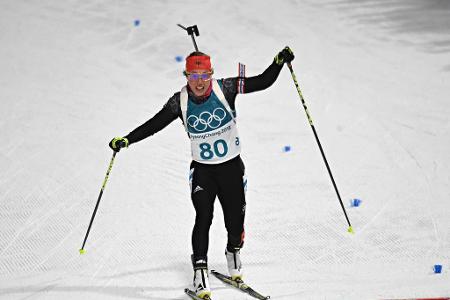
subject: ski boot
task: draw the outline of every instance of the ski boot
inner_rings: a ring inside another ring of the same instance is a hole
[[[204,299],[210,299],[211,293],[209,282],[208,270],[207,265],[207,258],[201,259],[195,259],[192,255],[192,260],[194,271],[193,286],[193,290],[199,298]]]
[[[240,248],[236,248],[232,249],[232,251],[227,247],[225,251],[225,254],[227,262],[228,269],[231,279],[235,281],[242,281],[243,279],[242,264],[240,258]]]

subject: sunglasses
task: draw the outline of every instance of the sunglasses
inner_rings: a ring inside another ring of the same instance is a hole
[[[189,73],[185,72],[185,74],[188,80],[193,81],[197,81],[198,79],[202,79],[203,81],[207,81],[211,79],[212,74],[211,72],[205,73]]]

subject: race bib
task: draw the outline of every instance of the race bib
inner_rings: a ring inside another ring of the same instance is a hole
[[[195,104],[188,96],[186,88],[181,91],[180,100],[185,128],[188,133],[191,143],[191,149],[192,159],[199,162],[209,164],[218,164],[229,160],[240,154],[240,141],[235,117],[228,104],[218,83],[214,79],[213,84],[213,90],[208,100],[201,104]]]

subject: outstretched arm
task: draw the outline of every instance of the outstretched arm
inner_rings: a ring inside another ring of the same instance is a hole
[[[181,112],[179,105],[179,93],[175,93],[168,101],[161,110],[157,113],[149,120],[132,131],[125,137],[115,138],[111,141],[109,145],[112,149],[116,151],[120,151],[120,148],[128,147],[129,145],[140,141],[158,132],[164,128],[180,116]]]
[[[135,129],[126,136],[130,144],[135,143],[144,139],[158,132],[164,128],[172,122],[179,117],[180,113],[179,102],[179,93],[176,93],[171,97],[161,110],[157,113],[153,117],[143,124]]]

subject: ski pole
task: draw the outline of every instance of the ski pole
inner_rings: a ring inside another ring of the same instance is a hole
[[[190,35],[192,39],[192,41],[194,45],[194,47],[197,52],[199,51],[195,40],[194,35],[195,33],[195,36],[199,36],[199,33],[197,25],[190,26],[186,28],[187,27],[182,26],[181,24],[177,24],[178,26],[187,31],[188,35]]]
[[[315,138],[320,150],[322,157],[324,161],[330,177],[335,190],[339,201],[344,213],[346,219],[349,226],[348,231],[350,233],[354,233],[353,229],[342,201],[342,200],[333,176],[329,165],[325,156],[324,151],[320,142],[310,114],[307,107],[301,91],[297,80],[291,63],[286,63],[289,69],[291,74],[298,93],[304,109],[308,120],[313,131]]]
[[[118,152],[114,151],[111,160],[105,177],[97,201],[96,205],[89,224],[88,229],[85,236],[81,249],[79,250],[80,254],[84,254],[85,252],[84,248],[94,219],[104,190],[112,168],[114,161],[115,157],[117,153]]]

